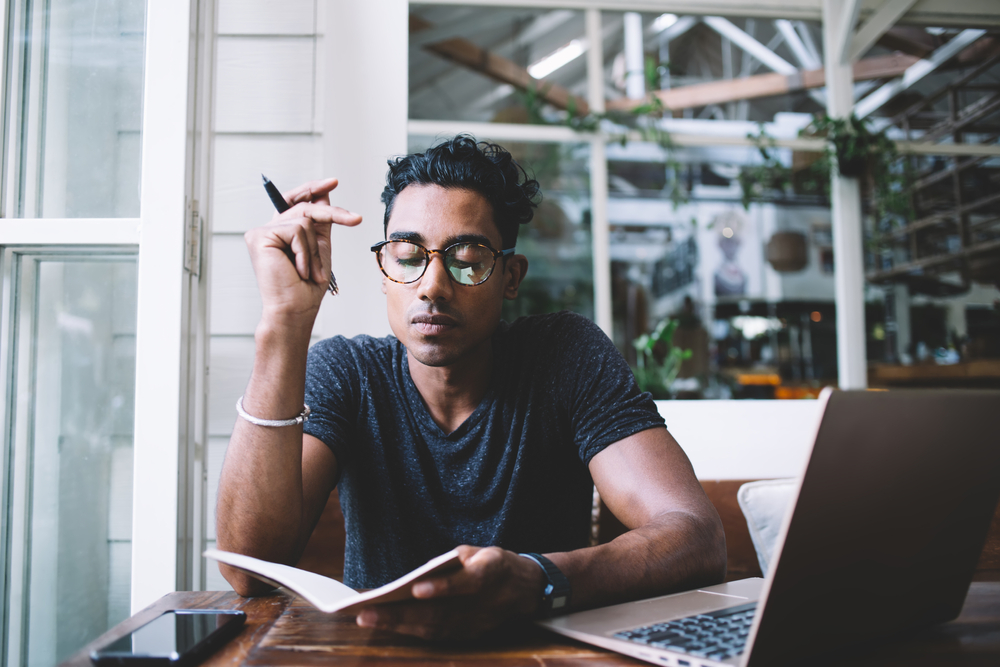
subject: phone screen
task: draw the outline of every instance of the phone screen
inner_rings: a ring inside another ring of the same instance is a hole
[[[245,621],[245,613],[236,611],[173,610],[165,613],[130,633],[94,652],[91,657],[94,662],[112,662],[116,663],[149,661],[168,663],[181,661],[192,654],[216,645],[215,638],[221,643],[235,634]]]

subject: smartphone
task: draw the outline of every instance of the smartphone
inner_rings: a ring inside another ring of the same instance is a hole
[[[244,624],[246,616],[245,612],[229,610],[170,610],[123,637],[91,652],[91,662],[102,667],[121,666],[126,667],[185,666],[194,664],[236,635]]]

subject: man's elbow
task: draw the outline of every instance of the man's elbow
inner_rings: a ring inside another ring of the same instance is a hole
[[[705,537],[703,550],[704,554],[704,575],[711,584],[724,582],[727,571],[727,547],[725,533],[721,519],[715,510],[705,519],[703,530]]]
[[[724,529],[720,518],[714,507],[707,511],[690,515],[690,548],[688,552],[689,576],[688,583],[697,586],[713,585],[724,581],[727,571],[727,549]]]
[[[243,597],[254,597],[267,594],[274,590],[274,587],[259,580],[249,575],[242,571],[221,563],[219,565],[221,573],[226,580],[233,588],[236,593]]]

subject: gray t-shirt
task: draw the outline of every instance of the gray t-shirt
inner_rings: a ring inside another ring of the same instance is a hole
[[[593,456],[609,445],[642,430],[665,425],[648,393],[640,393],[624,359],[598,326],[580,316],[565,312],[521,318],[509,325],[502,321],[493,338],[493,373],[487,393],[471,416],[451,434],[445,434],[432,418],[409,374],[405,347],[395,338],[335,337],[317,343],[309,352],[305,397],[313,412],[304,430],[330,446],[340,466],[339,492],[346,523],[345,583],[358,589],[381,586],[457,545],[497,546],[518,552],[558,552],[588,545],[593,486],[587,465]]]

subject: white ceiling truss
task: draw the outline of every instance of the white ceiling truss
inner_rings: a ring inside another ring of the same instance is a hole
[[[847,62],[854,62],[870,49],[883,34],[896,24],[899,19],[915,4],[917,0],[885,0],[879,7],[852,36],[847,54]]]
[[[843,64],[849,64],[848,56],[849,48],[855,26],[859,15],[861,4],[861,0],[842,0],[843,7],[839,16],[839,24],[835,26],[835,31],[834,33],[837,37],[837,47],[827,52],[837,54],[839,62]]]
[[[855,114],[859,119],[866,117],[902,92],[908,89],[984,35],[986,31],[982,29],[968,29],[963,31],[927,57],[919,61],[910,67],[904,72],[903,76],[884,85],[857,103],[854,110]]]
[[[699,0],[433,0],[434,5],[444,5],[560,9],[595,9],[619,12],[632,11],[658,14],[667,12],[679,15],[706,16],[716,15],[736,17],[822,21],[822,0]],[[967,26],[1000,27],[1000,3],[995,0],[918,0],[905,16],[907,24],[927,26]],[[862,0],[859,17],[865,19],[877,10],[881,0]]]
[[[786,19],[779,19],[774,21],[774,25],[782,35],[786,44],[787,44],[795,56],[801,69],[809,70],[822,68],[822,63],[818,55],[814,49],[810,50],[792,22]]]
[[[798,68],[776,54],[766,46],[726,19],[718,16],[709,16],[704,18],[703,22],[724,37],[728,39],[774,71],[787,75],[797,72]]]

